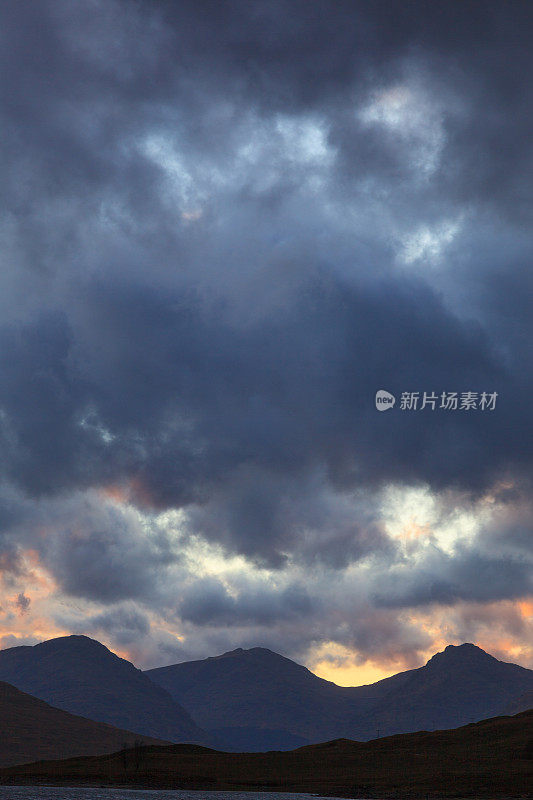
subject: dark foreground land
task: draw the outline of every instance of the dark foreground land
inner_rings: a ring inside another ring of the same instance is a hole
[[[405,734],[362,743],[343,739],[286,752],[244,754],[224,753],[193,745],[151,746],[126,750],[110,755],[34,763],[0,770],[0,784],[38,784],[119,786],[155,788],[308,792],[332,796],[359,797],[424,797],[533,798],[533,709],[511,717],[498,717],[453,730]]]
[[[71,757],[113,753],[126,746],[131,747],[141,738],[139,734],[69,713],[49,705],[45,702],[29,695],[4,682],[0,682],[0,767],[43,759],[65,759]],[[145,740],[146,744],[165,745],[168,741],[155,739]]]

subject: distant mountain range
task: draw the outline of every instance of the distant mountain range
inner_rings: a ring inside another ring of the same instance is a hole
[[[341,737],[363,740],[410,731],[448,729],[527,706],[533,690],[533,671],[516,665],[499,661],[473,644],[448,647],[431,658],[425,666],[398,674],[370,685],[358,687],[341,687],[318,677],[302,666],[264,648],[238,649],[217,657],[149,670],[146,674],[166,690],[189,711],[199,725],[216,733],[230,745],[249,751],[260,749],[266,737],[270,735],[270,747],[280,749],[294,747],[294,736],[300,744]]]
[[[111,652],[103,644],[84,636],[68,636],[50,640],[34,646],[21,646],[0,651],[0,681],[5,681],[25,692],[63,710],[143,735],[174,742],[185,741],[211,743],[209,737],[197,726],[188,713],[163,689],[130,663]]]
[[[0,766],[19,764],[45,759],[60,759],[75,756],[96,755],[115,752],[125,746],[131,748],[139,738],[138,734],[93,721],[52,707],[43,701],[35,698],[6,683],[0,682],[0,717],[2,725],[2,734],[0,738]],[[165,744],[165,742],[144,738],[144,744]]]
[[[44,762],[0,769],[0,784],[128,787],[158,789],[279,792],[281,798],[288,792],[304,792],[330,797],[385,798],[477,798],[485,800],[531,799],[533,752],[533,710],[514,716],[487,720],[453,730],[404,734],[363,743],[342,739],[285,752],[243,754],[218,752],[194,745],[177,744],[165,747],[150,746],[122,752],[109,756]]]
[[[129,662],[116,656],[100,643],[84,636],[67,636],[30,646],[15,647],[0,652],[0,679],[59,709],[145,736],[173,742],[196,743],[232,751],[290,750],[311,743],[322,742],[342,737],[362,741],[395,734],[423,730],[449,729],[482,719],[521,711],[533,706],[533,670],[499,661],[472,644],[450,646],[430,659],[424,667],[403,672],[373,684],[357,687],[342,687],[321,678],[287,658],[264,648],[240,649],[215,657],[141,672]]]

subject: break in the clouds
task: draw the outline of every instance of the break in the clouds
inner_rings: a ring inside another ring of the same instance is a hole
[[[531,10],[526,3],[234,2],[17,1],[2,5],[2,267],[0,281],[0,525],[3,633],[32,639],[67,630],[89,632],[147,662],[202,655],[233,646],[263,644],[303,659],[413,663],[441,640],[484,639],[481,609],[490,609],[494,623],[512,607],[525,623],[514,626],[514,652],[531,661],[526,634],[532,589],[530,488],[531,474],[531,206],[530,202]],[[375,411],[376,390],[393,392],[498,392],[493,411]]]

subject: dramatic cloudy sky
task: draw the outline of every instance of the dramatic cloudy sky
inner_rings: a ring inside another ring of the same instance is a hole
[[[146,668],[258,644],[275,649],[342,683],[361,683],[420,663],[447,643],[474,641],[497,656],[533,667],[531,269],[532,7],[528,0],[443,2],[325,0],[5,0],[1,11],[2,137],[0,315],[0,644],[4,647],[69,633],[87,633]],[[442,392],[498,393],[494,408],[439,409]],[[436,393],[436,408],[401,409],[402,392]],[[378,413],[373,399],[380,388],[396,395],[396,407]]]

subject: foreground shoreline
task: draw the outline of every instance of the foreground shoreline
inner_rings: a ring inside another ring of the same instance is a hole
[[[391,794],[383,793],[370,795],[322,794],[315,792],[278,788],[263,788],[259,789],[239,788],[216,789],[204,787],[193,788],[189,787],[166,787],[130,784],[119,784],[107,785],[95,783],[78,783],[74,785],[58,783],[12,783],[8,784],[0,784],[0,790],[10,788],[84,790],[101,790],[134,791],[197,792],[206,795],[212,796],[226,795],[232,793],[241,795],[247,793],[254,795],[263,794],[267,795],[276,794],[285,797],[289,795],[298,799],[311,797],[317,800],[447,800],[453,796],[453,800],[530,800],[533,794],[513,794],[453,795],[434,792],[428,792],[421,794]]]
[[[0,769],[0,785],[84,787],[88,788],[155,789],[218,791],[283,792],[314,794],[324,797],[439,800],[446,798],[469,800],[528,800],[533,797],[533,709],[511,717],[497,717],[452,730],[404,734],[363,742],[341,739],[284,752],[252,753],[226,753],[195,745],[141,746],[102,756],[89,756],[58,761],[44,761]]]
[[[460,795],[440,792],[406,793],[391,793],[383,792],[376,794],[345,794],[341,793],[329,794],[306,790],[299,790],[292,788],[275,788],[271,787],[249,788],[241,785],[237,788],[216,789],[212,787],[166,786],[129,783],[125,784],[79,783],[27,783],[0,783],[0,790],[10,788],[84,790],[95,790],[140,791],[197,792],[206,795],[224,795],[232,793],[241,794],[248,793],[252,795],[265,794],[276,794],[281,796],[312,797],[318,800],[452,800],[510,800],[531,800],[533,793],[501,794],[490,792],[483,794],[466,794]]]

